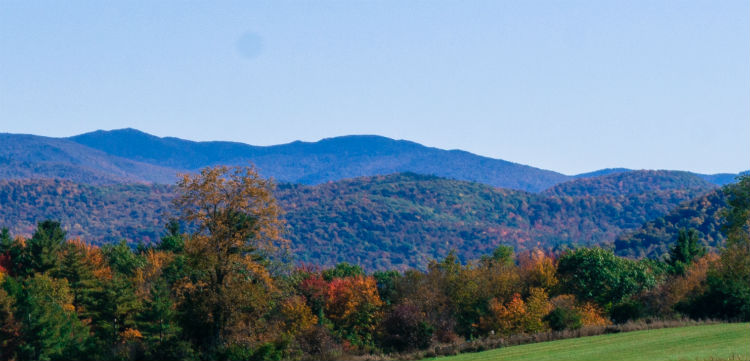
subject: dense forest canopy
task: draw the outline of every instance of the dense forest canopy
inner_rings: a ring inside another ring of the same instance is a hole
[[[410,173],[352,179],[312,186],[280,184],[274,192],[284,213],[291,250],[299,261],[331,266],[339,262],[357,263],[368,269],[426,267],[428,260],[443,257],[454,248],[462,261],[477,258],[502,244],[521,250],[539,248],[550,250],[571,245],[606,245],[613,242],[625,231],[637,231],[644,223],[670,216],[682,204],[715,190],[715,186],[689,173],[664,171],[639,171],[613,174],[565,183],[538,194],[490,187],[481,184]],[[132,244],[157,242],[163,233],[164,220],[169,218],[170,203],[175,194],[174,186],[150,185],[117,185],[91,186],[60,180],[0,180],[0,226],[8,227],[14,234],[31,235],[38,221],[53,219],[60,221],[70,236],[100,245],[125,239]],[[698,207],[698,211],[708,209],[711,215],[692,222],[690,226],[703,232],[705,245],[716,248],[722,241],[720,226],[709,224],[716,221],[715,210],[722,206],[721,200],[709,195]],[[660,241],[623,241],[618,244],[618,254],[662,256],[666,251],[664,244],[675,239],[677,230],[672,227],[661,232]]]
[[[14,236],[5,228],[0,233],[0,359],[7,360],[303,360],[344,359],[372,353],[386,359],[407,351],[420,358],[430,346],[469,340],[499,340],[513,335],[600,327],[639,319],[710,318],[750,321],[750,176],[723,189],[727,206],[722,213],[727,244],[714,253],[701,244],[698,231],[682,229],[667,255],[658,260],[621,258],[609,250],[596,247],[572,249],[551,253],[538,249],[520,252],[502,245],[473,260],[463,261],[453,253],[429,261],[423,270],[365,272],[359,265],[340,263],[331,268],[300,267],[272,255],[284,252],[283,221],[270,184],[251,169],[216,167],[182,179],[174,189],[177,199],[173,213],[182,223],[194,224],[191,229],[180,230],[180,221],[169,222],[161,241],[131,249],[125,242],[98,247],[79,239],[70,239],[58,221],[40,221],[31,237]]]

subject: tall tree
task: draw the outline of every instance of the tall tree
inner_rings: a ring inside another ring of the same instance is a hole
[[[258,330],[254,330],[268,306],[274,287],[260,252],[267,251],[282,243],[280,211],[272,194],[272,183],[260,177],[252,167],[217,167],[203,169],[198,175],[184,175],[178,183],[178,195],[175,204],[181,215],[182,221],[197,225],[197,231],[189,235],[185,242],[185,252],[193,272],[187,281],[178,286],[186,305],[190,307],[191,323],[202,324],[205,330],[192,336],[207,339],[195,340],[214,348],[234,342],[247,341]]]
[[[36,274],[24,281],[23,290],[18,299],[16,317],[23,322],[20,332],[21,342],[18,348],[17,360],[62,360],[79,358],[83,352],[89,336],[87,328],[78,320],[72,305],[72,297],[66,279],[55,279],[43,274]]]
[[[8,228],[2,228],[2,230],[0,230],[0,255],[4,254],[9,251],[13,241],[9,233],[9,232]]]
[[[72,303],[81,318],[89,322],[97,315],[92,313],[101,300],[97,296],[101,294],[105,281],[111,278],[111,272],[100,248],[85,244],[79,240],[73,240],[65,244],[62,251],[60,268],[54,273],[55,277],[64,278],[68,281],[73,297]]]
[[[670,249],[670,253],[666,263],[669,265],[669,271],[674,274],[684,275],[688,267],[696,260],[706,254],[706,248],[700,244],[698,231],[694,229],[687,230],[683,228],[679,232],[677,240],[674,246]]]
[[[31,239],[27,241],[25,252],[26,258],[26,266],[25,273],[30,274],[37,272],[43,273],[52,270],[58,270],[60,266],[61,260],[60,256],[66,233],[62,228],[59,222],[49,220],[45,220],[39,224]]]

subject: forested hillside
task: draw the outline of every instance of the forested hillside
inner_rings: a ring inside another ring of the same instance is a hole
[[[563,197],[568,196],[573,197],[596,196],[624,196],[656,192],[687,190],[696,190],[701,191],[714,187],[711,183],[692,173],[677,171],[629,171],[606,174],[601,176],[584,178],[562,183],[545,190],[543,194]]]
[[[177,170],[157,166],[115,156],[63,139],[28,135],[6,134],[0,133],[0,179],[25,179],[60,178],[86,184],[145,183],[174,183]]]
[[[674,243],[678,236],[680,229],[694,229],[700,232],[699,238],[704,246],[715,248],[722,244],[726,237],[722,230],[723,218],[722,212],[726,210],[726,198],[722,190],[716,190],[681,205],[664,216],[650,221],[637,230],[620,235],[614,243],[616,253],[623,256],[636,257],[646,257],[657,258],[666,254],[670,245]]]
[[[538,247],[551,249],[571,246],[612,243],[621,232],[638,229],[643,223],[665,215],[680,204],[714,190],[713,186],[685,173],[641,171],[626,175],[607,175],[586,183],[580,181],[540,194],[495,188],[481,184],[408,173],[346,180],[313,186],[280,184],[275,192],[285,216],[290,246],[298,261],[329,265],[342,261],[356,262],[369,269],[424,267],[428,259],[441,257],[454,248],[462,259],[476,258],[501,244],[510,245],[520,250]],[[173,189],[169,186],[127,185],[90,186],[65,181],[38,181],[21,180],[0,182],[0,226],[7,226],[16,234],[30,234],[37,221],[49,218],[60,220],[71,235],[99,244],[124,238],[131,242],[152,242],[161,236]]]
[[[109,185],[97,186],[85,185],[63,180],[0,180],[0,227],[7,227],[18,235],[30,235],[35,228],[37,223],[46,219],[53,219],[61,222],[71,237],[79,237],[87,242],[98,244],[126,239],[132,242],[141,242],[148,243],[158,240],[164,231],[164,219],[168,218],[173,194],[173,187],[164,185]]]
[[[623,189],[640,188],[638,193],[602,191],[621,181],[619,177],[606,176],[584,192],[577,186],[570,196],[562,192],[556,195],[536,194],[494,188],[480,184],[409,174],[354,179],[312,187],[298,186],[281,186],[278,195],[292,231],[290,235],[296,253],[302,260],[315,263],[337,261],[357,262],[372,268],[420,266],[424,259],[443,256],[452,249],[458,250],[460,257],[475,258],[501,244],[511,245],[518,249],[566,247],[610,243],[623,231],[636,229],[646,222],[666,214],[681,203],[699,196],[713,189],[711,185],[700,180],[691,180],[682,173],[642,171],[639,177],[628,176],[628,182],[639,183]],[[669,180],[670,186],[661,186],[655,179]],[[676,186],[681,182],[685,182],[683,187]]]

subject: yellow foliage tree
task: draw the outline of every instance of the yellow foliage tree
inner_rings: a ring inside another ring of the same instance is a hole
[[[284,332],[290,335],[294,335],[299,334],[309,329],[318,322],[318,317],[313,314],[311,309],[307,304],[305,298],[301,296],[294,296],[284,300],[281,304],[280,311],[282,319]]]
[[[536,249],[527,253],[520,254],[518,258],[521,277],[525,285],[532,287],[537,287],[549,290],[553,288],[558,282],[556,275],[557,267],[554,259],[540,250]]]
[[[247,343],[260,338],[259,333],[262,328],[262,317],[271,306],[271,300],[276,290],[259,251],[269,251],[284,242],[281,236],[282,222],[279,217],[281,212],[272,194],[272,182],[262,179],[252,167],[234,167],[219,166],[203,169],[198,175],[183,175],[177,185],[178,193],[175,203],[183,221],[196,225],[198,230],[186,238],[185,253],[194,274],[176,286],[195,322],[203,325],[208,331],[199,336],[197,341],[211,348],[235,342]]]
[[[604,312],[601,308],[591,302],[587,302],[577,307],[577,311],[578,311],[581,317],[581,322],[582,326],[603,326],[610,325],[611,321],[604,316]]]
[[[174,257],[173,253],[157,251],[153,249],[148,249],[145,253],[144,257],[146,261],[144,267],[136,269],[134,277],[134,283],[136,286],[136,292],[139,298],[146,299],[148,298],[152,287],[159,279],[161,277],[163,268],[171,262]]]
[[[527,298],[526,305],[526,316],[524,320],[524,331],[528,333],[535,333],[544,331],[549,328],[543,320],[546,315],[553,309],[547,293],[543,288],[531,288],[529,297]]]

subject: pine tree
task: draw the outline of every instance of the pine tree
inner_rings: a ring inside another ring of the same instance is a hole
[[[21,341],[17,354],[18,360],[55,360],[76,359],[84,350],[88,337],[88,329],[79,321],[71,303],[72,298],[66,279],[55,279],[43,274],[36,274],[24,282],[22,295],[18,301],[16,316],[22,323],[20,334]]]
[[[7,253],[10,249],[12,245],[13,241],[11,237],[7,228],[2,228],[2,230],[0,230],[0,255]]]
[[[687,269],[692,263],[695,260],[705,255],[707,251],[705,247],[700,244],[698,232],[694,229],[686,230],[684,228],[679,230],[678,238],[674,246],[670,249],[670,253],[667,262],[671,273],[679,275],[684,275]]]
[[[28,240],[25,249],[23,262],[25,267],[19,271],[23,274],[29,275],[37,272],[42,273],[59,270],[61,260],[60,255],[66,234],[59,222],[49,220],[45,220],[39,224],[31,239]]]
[[[177,312],[173,301],[171,297],[168,285],[162,280],[151,287],[149,299],[144,302],[143,311],[138,315],[137,324],[145,339],[152,347],[157,347],[162,344],[170,341],[178,335],[181,329],[176,321]]]

